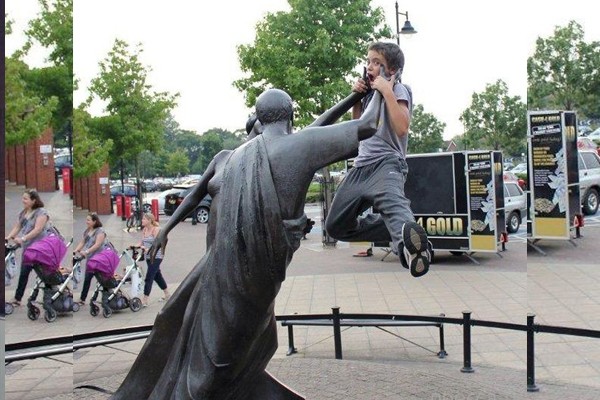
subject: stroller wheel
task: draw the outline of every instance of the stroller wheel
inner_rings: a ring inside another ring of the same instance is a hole
[[[12,304],[5,302],[5,315],[9,315],[13,313],[14,309],[14,306]]]
[[[135,312],[139,311],[142,307],[142,301],[137,297],[135,297],[131,299],[130,304],[130,309],[134,312]]]
[[[78,312],[80,309],[80,305],[77,303],[75,301],[72,305],[72,311],[74,312]]]
[[[57,317],[57,313],[55,310],[51,309],[47,310],[46,311],[44,317],[47,322],[50,323],[55,321]]]
[[[28,307],[27,315],[30,320],[34,321],[38,319],[40,314],[40,310],[38,307],[34,306],[29,306],[31,307]]]
[[[108,308],[103,308],[102,313],[105,318],[109,318],[112,314],[112,309]]]
[[[99,307],[92,303],[90,306],[90,314],[95,317],[96,316],[99,314]]]

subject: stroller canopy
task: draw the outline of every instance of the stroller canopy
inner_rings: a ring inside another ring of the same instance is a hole
[[[32,243],[31,245],[27,247],[23,254],[23,265],[29,265],[40,264],[48,272],[53,272],[59,270],[61,262],[65,255],[67,250],[67,246],[59,236],[53,235],[49,235]]]

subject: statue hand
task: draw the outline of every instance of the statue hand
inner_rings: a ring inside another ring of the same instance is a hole
[[[168,238],[166,233],[164,231],[160,231],[156,237],[153,243],[148,252],[150,259],[151,263],[153,263],[156,255],[159,250],[161,250],[163,255],[166,253],[166,246],[168,242]]]

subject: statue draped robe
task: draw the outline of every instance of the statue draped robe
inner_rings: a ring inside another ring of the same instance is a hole
[[[224,168],[216,216],[215,236],[204,256],[185,279],[156,318],[153,330],[120,388],[110,399],[116,400],[161,399],[181,400],[190,399],[298,399],[302,398],[270,376],[265,369],[277,347],[277,340],[274,302],[293,254],[299,247],[307,216],[300,210],[298,219],[288,220],[282,219],[263,136],[258,136],[232,152]]]

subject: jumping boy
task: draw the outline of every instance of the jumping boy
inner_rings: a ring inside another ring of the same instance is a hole
[[[360,142],[358,154],[354,161],[354,166],[348,173],[336,193],[326,221],[326,229],[331,236],[339,240],[348,241],[391,241],[393,250],[399,254],[402,265],[410,270],[413,276],[418,277],[428,273],[430,258],[427,236],[423,228],[416,223],[404,190],[408,167],[406,162],[407,140],[412,109],[412,92],[399,81],[404,65],[404,56],[399,46],[393,43],[375,42],[368,47],[366,74],[367,81],[359,78],[352,87],[352,91],[361,93],[368,92],[363,101],[355,104],[352,111],[353,119],[359,118],[370,100],[372,94],[376,89],[382,94],[385,104],[381,110],[380,124],[375,135],[368,139]],[[374,207],[380,214],[373,213],[358,217],[370,207]],[[380,76],[380,70],[385,71],[385,76]]]

